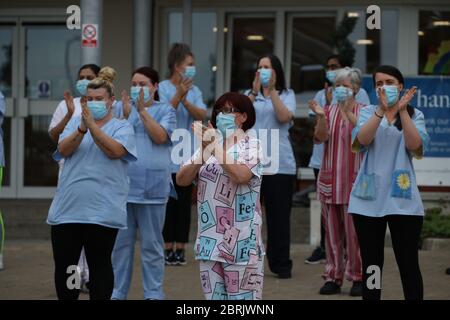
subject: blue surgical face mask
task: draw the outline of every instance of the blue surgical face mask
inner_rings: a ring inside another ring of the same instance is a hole
[[[217,129],[221,132],[223,137],[228,138],[228,136],[232,134],[237,129],[237,125],[235,123],[235,115],[230,113],[231,114],[223,114],[222,112],[217,115],[216,120]]]
[[[185,68],[184,75],[187,78],[193,79],[196,74],[196,67],[194,66],[188,66]]]
[[[269,84],[271,77],[272,74],[272,70],[270,69],[265,68],[261,68],[259,69],[260,75],[260,80],[261,84],[263,87],[267,87]]]
[[[103,119],[107,114],[108,113],[108,109],[106,105],[106,101],[88,101],[87,103],[87,107],[88,107],[94,119],[97,120]]]
[[[391,107],[398,101],[398,87],[395,85],[383,85],[382,89],[383,88],[384,88],[388,106]]]
[[[150,92],[149,87],[145,86],[145,87],[136,86],[132,86],[130,89],[130,96],[132,100],[136,103],[139,97],[141,88],[143,89],[144,93],[144,101],[148,101],[150,98]]]
[[[76,88],[77,90],[82,96],[86,96],[87,92],[87,87],[90,81],[91,80],[84,79],[82,80],[78,80],[76,84]]]
[[[339,86],[334,89],[334,96],[338,102],[342,102],[345,101],[350,98],[353,94],[353,90],[349,88],[343,86]]]
[[[332,70],[326,72],[326,77],[331,84],[333,84],[336,77],[336,71]]]

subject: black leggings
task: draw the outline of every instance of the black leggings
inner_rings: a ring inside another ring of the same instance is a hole
[[[166,209],[166,216],[163,231],[163,235],[165,243],[185,243],[189,242],[189,236],[191,217],[192,195],[192,185],[186,187],[178,186],[176,183],[176,174],[172,174],[173,181],[178,198],[179,199],[169,198]]]
[[[359,242],[363,268],[363,300],[379,300],[381,296],[381,289],[369,289],[367,285],[367,280],[374,272],[367,272],[369,266],[378,266],[382,272],[384,260],[384,243],[387,223],[389,225],[394,253],[400,273],[405,300],[423,300],[423,283],[418,260],[419,241],[423,222],[423,216],[389,215],[382,217],[369,217],[357,214],[353,214],[353,219]]]
[[[89,270],[89,291],[91,300],[110,300],[114,285],[114,277],[111,259],[111,256],[118,230],[116,229],[93,224],[80,224],[74,223],[56,225],[51,227],[51,236],[54,260],[55,264],[55,283],[58,299],[63,300],[74,300],[78,299],[80,290],[75,288],[70,290],[67,283],[68,278],[74,275],[74,273],[68,273],[68,266],[77,266],[82,248],[84,247]]]
[[[295,175],[279,174],[273,175],[264,175],[262,180],[261,193],[264,202],[267,225],[267,255],[269,267],[272,272],[283,275],[290,274],[292,267],[292,261],[290,258],[290,221],[292,198],[294,189]]]

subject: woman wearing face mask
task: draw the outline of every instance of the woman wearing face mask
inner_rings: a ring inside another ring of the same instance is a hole
[[[404,87],[404,77],[396,67],[384,65],[377,68],[372,76],[379,100],[378,106],[371,105],[361,111],[356,128],[353,131],[353,149],[358,152],[364,151],[364,159],[351,194],[348,212],[352,214],[361,248],[363,268],[363,299],[381,299],[381,278],[379,288],[367,288],[367,279],[373,272],[368,268],[375,265],[382,272],[384,257],[384,242],[387,224],[389,226],[393,247],[401,278],[405,300],[423,300],[423,284],[418,259],[418,251],[424,211],[414,172],[412,157],[421,159],[429,141],[423,113],[409,104],[416,91],[415,87],[400,95]]]
[[[226,300],[239,299],[254,300],[262,298],[264,250],[261,238],[262,215],[259,200],[262,168],[261,161],[262,154],[258,140],[246,133],[255,124],[255,110],[249,98],[243,94],[229,92],[221,96],[214,105],[209,129],[217,128],[219,132],[212,140],[208,135],[217,131],[208,129],[202,136],[202,125],[198,122],[194,123],[194,131],[201,141],[203,148],[199,148],[188,162],[182,166],[176,177],[177,183],[184,187],[195,181],[198,187],[197,201],[198,213],[198,231],[195,247],[195,256],[200,262],[200,280],[205,297],[209,300]]]
[[[170,136],[176,125],[176,118],[175,111],[169,104],[159,102],[158,89],[159,76],[156,70],[149,67],[141,67],[134,71],[132,77],[132,86],[130,92],[132,101],[123,93],[122,101],[116,105],[116,110],[124,115],[133,126],[136,136],[138,161],[130,164],[128,171],[130,182],[127,204],[127,229],[120,230],[117,237],[112,257],[115,279],[114,289],[112,299],[126,299],[131,281],[137,228],[139,229],[144,293],[144,299],[163,299],[164,253],[164,244],[162,233],[165,217],[166,205],[171,187],[170,164]]]
[[[175,43],[172,46],[168,55],[168,66],[170,74],[169,79],[161,82],[159,86],[159,93],[161,102],[169,103],[176,111],[177,125],[177,129],[181,129],[190,130],[194,120],[203,120],[206,116],[206,106],[203,101],[202,94],[198,87],[194,85],[193,81],[196,71],[194,57],[188,45],[180,43]],[[175,176],[179,169],[179,165],[173,163],[171,169],[172,177],[176,192],[177,198],[170,197],[167,206],[165,223],[163,233],[165,244],[165,259],[167,265],[185,265],[185,245],[189,240],[189,233],[191,216],[192,194],[192,185],[182,187],[176,184]],[[184,137],[191,140],[191,145],[195,144],[192,133],[190,131],[191,137]],[[183,155],[188,158],[192,155],[194,149],[192,147],[190,155]]]
[[[350,293],[351,296],[360,296],[362,291],[361,261],[357,237],[351,216],[347,212],[349,197],[353,182],[358,172],[362,157],[361,153],[356,155],[351,151],[351,136],[352,130],[356,125],[357,118],[363,105],[355,100],[355,96],[361,86],[361,72],[357,69],[347,68],[339,69],[335,79],[333,96],[337,101],[336,105],[328,105],[323,108],[313,100],[309,101],[310,108],[318,117],[314,135],[315,142],[324,143],[324,154],[318,179],[317,188],[318,197],[321,202],[322,210],[322,218],[325,229],[326,264],[324,278],[326,282],[320,290],[320,294],[330,295],[339,293],[345,276],[353,283]]]
[[[78,75],[78,79],[76,83],[76,90],[80,97],[73,98],[69,91],[64,92],[64,100],[59,103],[53,115],[49,128],[49,135],[54,142],[58,142],[59,136],[63,132],[65,127],[72,117],[80,116],[82,110],[80,102],[81,97],[86,96],[87,90],[87,86],[91,80],[97,77],[100,71],[100,67],[95,64],[85,64],[79,70]]]
[[[264,168],[264,176],[261,191],[266,210],[267,228],[267,256],[269,264],[269,269],[281,278],[291,278],[292,262],[290,258],[290,214],[296,174],[296,164],[291,144],[289,140],[289,132],[296,109],[296,103],[294,91],[286,88],[284,73],[281,63],[275,55],[266,55],[259,58],[257,62],[258,69],[255,75],[252,90],[247,93],[254,105],[256,112],[256,122],[254,128],[262,142],[265,155],[271,155],[272,159],[271,163]],[[279,135],[279,141],[274,141],[279,150],[278,154],[272,154],[271,132],[278,129]],[[267,148],[263,145],[266,141]],[[267,131],[259,131],[262,129]]]
[[[313,100],[315,100],[322,108],[328,105],[336,105],[336,99],[333,99],[333,86],[338,70],[343,67],[342,58],[338,55],[331,55],[327,60],[325,69],[326,71],[326,80],[324,89],[317,92]],[[321,224],[321,235],[320,246],[315,249],[311,255],[305,261],[306,264],[316,264],[320,263],[326,259],[325,246],[325,231],[322,221]],[[323,155],[323,144],[314,143],[313,150],[308,167],[313,168],[316,182],[316,184],[322,161]],[[355,99],[358,102],[364,105],[369,105],[370,101],[367,92],[361,87],[356,94]],[[312,119],[316,116],[311,109],[309,115]]]
[[[81,100],[82,111],[80,117],[73,117],[66,126],[59,138],[58,148],[54,155],[56,162],[63,158],[65,162],[49,212],[47,223],[51,225],[51,233],[55,270],[55,283],[58,299],[78,299],[80,289],[67,285],[69,277],[73,277],[80,252],[84,248],[90,271],[90,299],[110,299],[114,284],[114,278],[111,257],[118,229],[126,228],[126,203],[129,186],[127,172],[128,162],[136,161],[136,143],[133,128],[127,121],[114,118],[111,110],[114,100],[114,95],[112,81],[116,73],[111,67],[105,67],[99,72],[99,77],[92,80],[87,87],[87,96]]]
[[[50,137],[54,142],[58,142],[59,138],[65,127],[72,117],[77,117],[81,115],[82,110],[80,101],[82,97],[86,96],[87,92],[87,86],[91,80],[97,77],[100,71],[100,67],[95,64],[85,64],[79,70],[78,75],[78,79],[76,83],[76,89],[80,97],[73,98],[69,91],[64,92],[64,100],[60,102],[55,111],[48,129]],[[81,278],[81,290],[84,294],[88,292],[89,280],[89,269],[86,260],[84,250],[82,250],[79,261],[78,266],[80,268]],[[62,159],[58,162],[59,168],[59,172],[58,176],[61,174],[64,163],[64,159]]]

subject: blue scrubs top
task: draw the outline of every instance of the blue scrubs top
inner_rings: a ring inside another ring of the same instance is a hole
[[[172,182],[170,168],[170,156],[171,144],[170,137],[173,131],[176,127],[176,118],[175,109],[166,103],[155,101],[147,110],[148,114],[165,130],[168,136],[168,141],[164,144],[155,144],[148,134],[133,102],[128,120],[133,127],[136,135],[137,153],[138,161],[129,164],[128,174],[130,181],[130,188],[127,201],[131,203],[150,204],[165,204],[173,187]],[[121,101],[116,104],[117,116],[123,115],[123,106]]]
[[[309,168],[320,169],[323,156],[323,144],[313,144],[313,151],[310,159]],[[355,98],[356,101],[364,105],[370,105],[370,100],[368,95],[364,88],[360,88],[360,89]],[[325,89],[321,89],[323,90],[318,91],[315,96],[313,100],[314,100],[322,107],[324,107],[326,103]],[[314,111],[310,110],[308,115],[311,117],[315,117]],[[333,96],[332,105],[337,103]]]
[[[418,189],[412,161],[412,157],[421,158],[430,140],[425,127],[424,114],[416,108],[412,119],[422,139],[422,147],[414,152],[408,151],[406,147],[403,132],[398,130],[394,125],[389,124],[385,117],[380,123],[373,141],[369,146],[361,146],[356,137],[360,129],[373,116],[377,106],[371,105],[361,109],[357,124],[352,133],[352,147],[355,152],[366,152],[354,185],[357,185],[363,174],[375,174],[375,200],[364,200],[355,196],[352,190],[349,202],[348,212],[371,217],[382,217],[388,215],[402,215],[423,216],[424,210]]]
[[[129,179],[127,173],[128,163],[137,160],[136,140],[133,128],[128,121],[113,118],[100,129],[106,134],[121,144],[127,151],[126,155],[119,159],[110,159],[104,153],[94,142],[89,130],[85,135],[80,145],[72,155],[66,158],[58,183],[57,189],[48,214],[47,223],[51,225],[70,223],[96,224],[113,228],[127,228],[126,203],[129,187]],[[74,117],[69,121],[59,139],[59,143],[78,129],[81,117]],[[57,162],[63,158],[57,149],[53,157]]]
[[[2,93],[0,91],[0,167],[2,167],[5,165],[4,152],[3,137],[3,133],[2,126],[6,109],[6,106],[5,99]]]
[[[269,164],[265,163],[264,168],[264,174],[283,174],[296,175],[296,163],[291,143],[289,137],[289,128],[293,125],[293,121],[286,123],[281,123],[277,120],[273,104],[270,96],[265,98],[260,91],[254,100],[254,106],[256,114],[256,121],[254,126],[252,129],[256,130],[257,135],[263,145],[264,155],[267,163],[272,157],[272,161],[279,161],[278,170],[274,167],[269,169]],[[296,110],[296,100],[294,91],[291,89],[286,89],[280,95],[280,99],[290,112],[294,115]],[[272,154],[270,139],[271,136],[270,129],[279,129],[279,141],[278,145],[279,151],[278,155]],[[259,129],[267,129],[267,133],[263,136]],[[247,96],[250,92],[249,90],[246,92]]]
[[[181,102],[176,110],[176,116],[177,124],[176,128],[180,128],[185,129],[189,131],[191,135],[191,150],[189,155],[182,155],[185,160],[188,160],[194,153],[197,142],[191,129],[191,126],[194,120],[194,119]],[[169,80],[165,80],[159,83],[158,90],[160,101],[169,104],[176,92],[176,86]],[[187,100],[199,108],[206,110],[206,106],[203,100],[202,94],[199,88],[194,85],[191,90],[187,93]],[[171,168],[171,172],[174,173],[178,172],[180,167],[181,163],[172,163]],[[174,148],[178,143],[182,143],[182,140],[172,143]]]

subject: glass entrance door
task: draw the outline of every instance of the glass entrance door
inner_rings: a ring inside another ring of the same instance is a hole
[[[0,72],[0,89],[7,98],[7,118],[3,127],[6,150],[5,187],[2,191],[0,197],[5,198],[52,198],[56,186],[58,170],[57,163],[52,160],[52,154],[57,146],[49,139],[48,130],[52,114],[61,100],[65,90],[70,90],[73,95],[81,53],[79,32],[67,30],[65,20],[59,20],[40,18],[24,18],[18,17],[13,21],[0,22],[0,32],[10,37],[0,37],[1,48],[7,48],[9,43],[11,54],[7,56],[8,50],[4,49],[0,58],[0,66],[6,65]],[[17,71],[8,76],[8,69]]]

